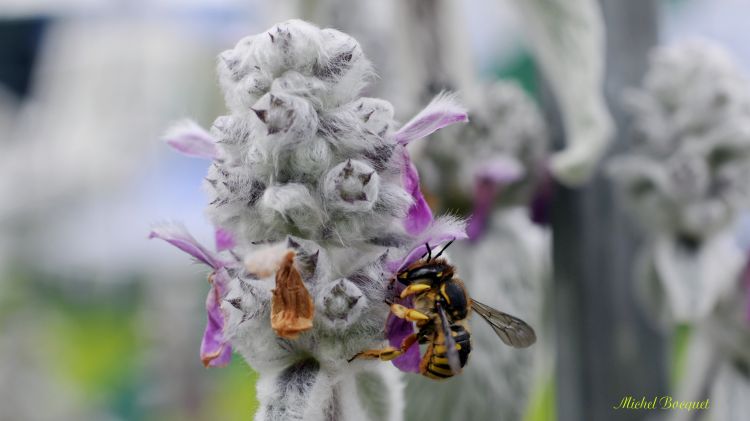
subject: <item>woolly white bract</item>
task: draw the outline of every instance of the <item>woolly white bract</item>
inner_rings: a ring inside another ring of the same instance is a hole
[[[195,126],[184,123],[167,135],[168,143],[185,154],[213,159],[204,186],[210,201],[207,213],[217,229],[217,250],[230,249],[215,258],[189,238],[169,236],[170,230],[155,230],[154,234],[195,255],[215,270],[207,306],[210,322],[206,332],[204,361],[225,361],[226,341],[259,373],[257,420],[401,419],[401,386],[390,364],[348,360],[362,350],[383,347],[388,306],[384,303],[389,280],[416,246],[465,236],[462,222],[452,218],[434,219],[419,190],[418,176],[405,148],[409,142],[451,124],[467,120],[465,110],[448,97],[440,97],[397,131],[390,103],[358,95],[373,73],[356,40],[334,29],[322,29],[294,19],[260,34],[245,38],[219,56],[218,74],[230,114],[217,118],[208,135]],[[294,266],[315,309],[311,327],[285,335],[271,328],[277,271],[292,251]],[[212,304],[214,296],[221,300],[221,318]]]
[[[581,185],[591,178],[612,139],[613,122],[605,102],[603,91],[605,64],[605,27],[599,2],[592,0],[513,0],[520,10],[534,50],[559,107],[565,130],[566,146],[550,158],[550,171],[559,182],[571,186]]]

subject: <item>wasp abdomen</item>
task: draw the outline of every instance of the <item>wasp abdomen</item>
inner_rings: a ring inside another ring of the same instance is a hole
[[[460,373],[452,371],[449,364],[447,350],[443,336],[439,334],[439,337],[430,345],[424,358],[423,358],[421,370],[423,375],[435,379],[442,379],[451,377]],[[470,334],[465,327],[459,324],[455,324],[450,327],[455,344],[459,359],[460,367],[464,367],[466,365],[471,348]]]

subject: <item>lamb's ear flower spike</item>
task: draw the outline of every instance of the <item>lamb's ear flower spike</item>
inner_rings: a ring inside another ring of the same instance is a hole
[[[215,159],[217,156],[216,144],[216,139],[209,133],[192,120],[184,120],[174,124],[166,133],[163,138],[167,144],[176,150],[188,156],[210,159]]]
[[[255,420],[371,419],[368,413],[374,406],[365,402],[373,393],[358,391],[362,375],[399,391],[388,364],[350,359],[361,351],[382,346],[392,337],[385,333],[389,308],[385,303],[391,278],[418,247],[465,237],[463,222],[454,218],[434,218],[419,189],[419,177],[405,149],[407,144],[450,124],[467,120],[466,113],[449,95],[441,95],[398,131],[392,106],[386,101],[358,96],[373,72],[356,40],[334,29],[320,29],[303,21],[293,20],[278,24],[263,33],[243,39],[235,47],[221,54],[218,63],[219,78],[230,113],[215,120],[209,135],[176,143],[195,156],[213,157],[204,186],[209,196],[208,216],[214,224],[221,260],[187,238],[174,243],[214,268],[211,293],[222,302],[221,309],[212,307],[216,300],[207,301],[210,324],[203,344],[211,366],[227,360],[226,339],[260,375],[257,385],[260,407]],[[387,419],[400,420],[401,401],[387,403]],[[405,367],[413,371],[419,360],[418,346],[407,355],[413,361]],[[414,329],[410,322],[401,330]]]
[[[654,303],[665,319],[689,323],[708,317],[722,296],[735,286],[742,267],[741,254],[731,235],[737,215],[750,204],[747,181],[750,176],[750,136],[747,129],[750,105],[749,81],[723,48],[706,41],[692,40],[674,45],[657,48],[652,53],[650,67],[640,88],[627,93],[626,104],[634,115],[635,146],[630,154],[618,156],[609,163],[608,171],[618,187],[624,203],[649,234],[642,258],[657,274],[639,279],[643,285],[659,282],[667,305]]]

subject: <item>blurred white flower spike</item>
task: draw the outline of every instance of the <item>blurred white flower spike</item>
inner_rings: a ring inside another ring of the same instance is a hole
[[[666,296],[667,306],[655,302],[656,308],[668,310],[664,315],[682,322],[700,321],[711,312],[720,296],[735,286],[744,261],[732,232],[737,214],[750,205],[750,84],[723,49],[706,41],[695,40],[656,49],[651,58],[651,65],[641,89],[627,93],[626,100],[634,115],[636,145],[631,154],[620,157],[609,164],[609,171],[620,187],[624,200],[649,233],[651,250],[644,259],[649,273],[656,275]]]
[[[450,124],[467,121],[466,111],[448,95],[441,95],[401,129],[393,119],[393,107],[384,100],[359,96],[374,72],[356,40],[334,29],[322,29],[295,19],[278,24],[260,34],[243,38],[234,48],[219,54],[218,74],[230,114],[217,118],[208,134],[193,124],[183,124],[167,135],[167,142],[181,153],[212,159],[204,185],[209,197],[207,213],[216,228],[217,255],[209,259],[194,240],[174,241],[158,227],[151,236],[165,239],[213,268],[210,320],[218,318],[209,332],[227,345],[217,362],[226,363],[224,351],[230,344],[260,375],[257,386],[260,405],[255,420],[285,420],[402,419],[401,383],[394,368],[375,362],[347,362],[355,353],[383,345],[389,307],[384,303],[390,277],[412,250],[427,242],[433,245],[465,236],[464,221],[444,217],[434,218],[421,193],[418,176],[405,145]],[[212,313],[214,302],[221,302],[220,314]]]

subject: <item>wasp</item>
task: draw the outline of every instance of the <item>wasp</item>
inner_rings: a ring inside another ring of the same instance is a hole
[[[462,281],[455,276],[455,268],[440,256],[452,242],[447,243],[433,258],[430,246],[426,244],[427,252],[419,259],[399,271],[391,281],[391,289],[395,289],[395,282],[400,283],[403,289],[399,295],[402,298],[413,297],[414,308],[408,308],[389,299],[391,311],[396,317],[416,322],[417,332],[405,338],[399,348],[390,346],[380,349],[363,351],[354,356],[350,361],[359,358],[379,359],[387,361],[397,358],[417,343],[428,345],[422,357],[419,368],[421,374],[432,379],[444,379],[459,374],[467,363],[471,347],[471,337],[468,321],[472,309],[490,325],[499,338],[507,345],[517,348],[525,348],[536,342],[536,336],[534,330],[522,320],[470,298]]]

